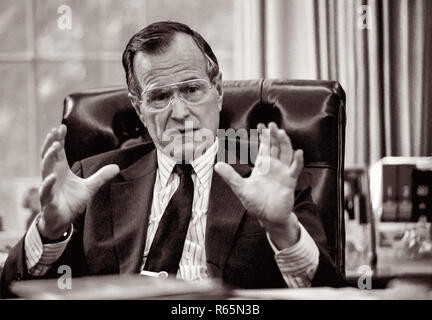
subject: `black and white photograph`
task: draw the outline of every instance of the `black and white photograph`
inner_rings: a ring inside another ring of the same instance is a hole
[[[291,302],[306,300],[432,300],[432,0],[0,0],[0,279],[0,301],[69,300],[151,300],[147,310],[157,310],[160,319],[273,318]]]

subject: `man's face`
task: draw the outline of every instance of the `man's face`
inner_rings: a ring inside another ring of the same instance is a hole
[[[190,161],[202,154],[204,150],[214,142],[219,122],[219,114],[222,104],[221,76],[219,75],[210,89],[205,99],[193,104],[180,98],[177,90],[173,96],[171,102],[166,108],[154,109],[143,103],[135,105],[141,120],[145,125],[157,148],[169,156],[174,157],[177,161],[182,160]],[[134,59],[134,74],[143,91],[184,81],[196,79],[205,79],[210,83],[206,70],[206,61],[202,53],[189,35],[177,33],[168,49],[162,54],[149,55],[141,52],[137,53]]]

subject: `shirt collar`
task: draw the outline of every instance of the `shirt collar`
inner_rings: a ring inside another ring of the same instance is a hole
[[[211,170],[214,164],[215,158],[218,150],[219,144],[218,139],[215,139],[215,141],[206,151],[206,152],[190,163],[193,167],[194,171],[201,183],[205,183],[209,178]],[[166,155],[157,148],[157,157],[159,173],[160,180],[163,187],[165,187],[176,163],[176,161],[170,157]]]

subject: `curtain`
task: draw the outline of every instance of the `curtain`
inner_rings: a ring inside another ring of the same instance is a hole
[[[234,79],[252,79],[264,77],[264,24],[264,19],[263,15],[264,9],[264,0],[237,0],[233,2],[234,18],[233,28],[234,44]]]
[[[338,80],[347,93],[347,118],[345,159],[346,167],[366,166],[385,156],[432,156],[432,116],[431,63],[432,19],[432,0],[267,0],[265,7],[265,77]]]

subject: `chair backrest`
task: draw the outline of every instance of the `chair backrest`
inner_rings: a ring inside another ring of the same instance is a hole
[[[342,88],[337,82],[331,81],[303,80],[261,80],[224,81],[224,97],[219,128],[252,129],[259,123],[275,122],[287,132],[295,149],[299,148],[304,150],[305,168],[311,174],[312,196],[318,206],[327,237],[328,250],[337,265],[344,274],[344,256],[345,240],[343,194],[344,148],[345,136],[345,94]],[[149,136],[129,102],[126,88],[114,88],[96,89],[72,94],[65,98],[63,121],[68,127],[65,146],[69,164],[89,156],[118,148],[128,139],[139,137],[148,140]]]

